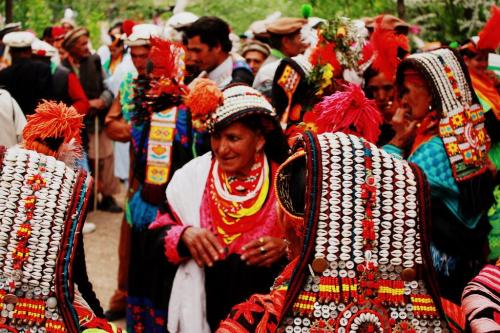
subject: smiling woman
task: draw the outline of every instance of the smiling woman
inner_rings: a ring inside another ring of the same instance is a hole
[[[253,293],[267,291],[285,261],[287,245],[282,228],[278,223],[275,194],[272,186],[278,166],[286,157],[288,147],[272,106],[259,92],[245,85],[231,85],[221,92],[208,80],[194,82],[190,105],[194,123],[208,128],[211,135],[211,152],[193,160],[175,173],[167,189],[167,196],[170,212],[157,218],[156,226],[164,229],[165,255],[171,263],[180,264],[173,286],[169,305],[168,330],[174,332],[207,332],[214,330],[234,305],[244,300]],[[198,109],[204,106],[207,110],[202,111]]]

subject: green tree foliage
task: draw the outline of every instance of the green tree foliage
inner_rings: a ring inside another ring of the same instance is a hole
[[[175,4],[175,0],[20,0],[14,2],[14,20],[22,22],[24,28],[33,29],[39,36],[46,26],[57,24],[62,17],[66,8],[71,8],[77,12],[76,22],[89,28],[94,45],[98,45],[100,40],[100,26],[103,22],[109,24],[117,20],[126,18],[141,22],[150,21],[159,15],[166,20],[171,14],[167,12]],[[245,32],[253,21],[262,19],[278,10],[285,16],[299,17],[302,3],[310,3],[313,8],[312,15],[324,18],[330,18],[341,15],[353,18],[371,17],[381,13],[397,14],[397,0],[233,0],[229,1],[219,0],[190,0],[187,9],[199,15],[214,15],[219,16],[229,22],[236,33]],[[454,41],[463,41],[478,32],[489,15],[489,8],[499,0],[405,0],[407,21],[422,28],[421,38],[425,40]],[[4,10],[5,2],[1,1],[0,9]]]
[[[190,3],[187,9],[199,15],[214,15],[219,16],[229,22],[236,33],[241,33],[245,31],[253,21],[263,19],[267,16],[277,11],[281,12],[283,16],[299,17],[301,14],[301,6],[305,3],[310,3],[313,7],[313,11],[312,15],[324,18],[331,18],[337,15],[347,16],[353,18],[358,18],[376,15],[382,13],[394,13],[396,9],[395,1],[391,0],[314,0],[310,1],[296,0],[240,0],[224,1],[202,0],[195,0]]]
[[[28,28],[40,35],[45,27],[51,25],[51,20],[53,16],[53,13],[48,1],[42,0],[25,0],[23,1],[14,1],[14,20],[19,21],[23,23],[23,27]]]
[[[454,41],[463,42],[472,36],[477,34],[482,27],[489,16],[489,12],[492,5],[499,1],[493,0],[444,0],[440,1],[432,0],[406,0],[407,14],[410,22],[417,25],[422,28],[422,35],[424,39],[440,41],[448,43]]]

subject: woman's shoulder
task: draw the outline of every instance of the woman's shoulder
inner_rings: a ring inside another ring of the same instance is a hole
[[[416,156],[426,155],[442,158],[440,157],[446,156],[446,151],[442,139],[438,136],[434,136],[418,146],[412,154],[411,156],[415,157]]]
[[[188,162],[174,173],[168,187],[176,186],[180,184],[178,183],[184,184],[187,182],[191,183],[206,179],[206,177],[210,168],[212,159],[212,152],[208,152],[203,155],[197,157],[193,159]]]

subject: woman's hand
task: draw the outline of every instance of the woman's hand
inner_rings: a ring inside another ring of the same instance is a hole
[[[244,246],[242,248],[244,252],[241,256],[241,260],[246,261],[247,265],[265,266],[269,266],[277,261],[286,254],[287,249],[288,245],[286,241],[280,238],[267,236],[263,236],[256,240],[251,241]]]
[[[401,107],[398,107],[392,119],[392,123],[391,124],[395,132],[395,136],[393,138],[389,143],[399,148],[403,149],[412,144],[416,133],[418,121],[411,119],[411,115],[409,109]]]
[[[186,228],[181,237],[182,240],[187,247],[196,263],[201,267],[205,265],[211,267],[215,261],[220,260],[224,253],[224,249],[220,244],[216,236],[206,229],[193,227]]]

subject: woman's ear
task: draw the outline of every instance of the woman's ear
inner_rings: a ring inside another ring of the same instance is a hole
[[[261,152],[263,150],[265,143],[265,139],[263,133],[259,131],[256,144],[256,152]]]

